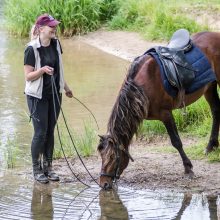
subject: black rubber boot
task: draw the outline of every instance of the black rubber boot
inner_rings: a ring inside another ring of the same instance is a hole
[[[39,164],[34,166],[33,169],[34,179],[39,182],[45,184],[49,182],[48,178],[47,178],[42,169],[40,165],[40,162]]]
[[[39,173],[34,174],[34,176],[35,180],[41,183],[46,184],[49,182],[48,178],[46,176],[43,172]]]
[[[44,173],[47,178],[52,181],[59,181],[60,179],[58,175],[52,170],[52,163],[45,161],[44,160],[43,167]]]
[[[60,179],[58,175],[54,172],[53,171],[49,171],[47,175],[47,178],[52,181],[59,181]]]

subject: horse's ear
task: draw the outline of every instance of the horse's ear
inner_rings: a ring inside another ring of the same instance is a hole
[[[98,135],[100,137],[100,141],[98,146],[97,149],[99,151],[100,151],[105,147],[103,146],[104,140],[104,136]]]
[[[104,140],[104,136],[102,135],[97,135],[100,137],[101,141]]]

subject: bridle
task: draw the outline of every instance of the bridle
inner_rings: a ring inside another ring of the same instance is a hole
[[[120,178],[120,173],[119,175],[120,168],[122,157],[122,153],[126,153],[125,154],[133,163],[134,161],[134,160],[128,151],[128,150],[125,149],[124,146],[117,143],[116,144],[114,140],[113,142],[115,147],[116,159],[116,164],[115,169],[113,173],[106,173],[102,172],[100,173],[100,177],[102,177],[103,176],[112,178],[113,183],[114,182],[118,179]]]

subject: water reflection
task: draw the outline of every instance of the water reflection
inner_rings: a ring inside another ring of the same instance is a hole
[[[142,204],[138,204],[140,199],[140,195],[136,194],[130,194],[131,192],[124,198],[124,193],[121,194],[120,197],[116,190],[106,191],[101,190],[99,194],[99,203],[101,211],[101,216],[97,219],[102,220],[114,220],[120,219],[124,220],[131,219],[143,219],[148,220],[157,219],[188,220],[200,219],[215,220],[220,220],[220,217],[218,212],[219,206],[219,196],[207,196],[200,194],[193,194],[189,193],[179,194],[174,193],[173,195],[165,192],[161,198],[158,197],[157,192],[154,192],[154,195],[149,196],[149,192],[145,193],[148,198]],[[132,202],[132,209],[130,206],[129,202]],[[123,199],[120,198],[121,195]]]
[[[50,183],[47,185],[42,185],[28,180],[19,175],[15,176],[8,176],[7,181],[0,181],[1,185],[0,190],[0,219],[15,219],[19,220],[28,219],[38,220],[42,219],[47,220],[57,219],[86,220],[120,220],[134,219],[143,220],[164,220],[168,219],[177,220],[195,220],[199,219],[206,220],[217,220],[219,213],[219,196],[207,196],[203,194],[194,194],[186,193],[186,194],[167,191],[162,191],[140,190],[119,187],[117,191],[104,191],[95,185],[90,188],[83,188],[82,185],[73,183],[69,184],[58,184]]]
[[[31,205],[31,215],[33,220],[38,220],[45,219],[49,220],[53,219],[53,215],[54,211],[53,210],[52,191],[53,190],[54,186],[50,184],[46,185],[43,185],[39,183],[35,182],[33,186],[33,191]]]
[[[122,201],[116,191],[117,190],[104,191],[106,190],[101,190],[99,194],[99,203],[101,210],[101,218],[100,216],[99,220],[110,220],[115,219],[125,220],[129,219],[128,212],[127,208],[124,205]]]
[[[220,213],[218,213],[218,208],[219,210],[218,205],[219,207],[218,201],[218,197],[216,196],[207,196],[209,211],[210,215],[210,219],[213,220],[218,220],[220,219],[220,215],[219,215]]]
[[[192,199],[192,194],[190,193],[185,193],[183,198],[181,208],[179,210],[177,214],[173,219],[174,220],[180,220],[181,218],[181,217],[188,206],[189,206]]]
[[[195,198],[193,202],[193,194],[189,193],[185,193],[183,198],[181,207],[178,212],[176,216],[172,219],[175,220],[195,219],[199,217],[198,212],[195,216],[195,213],[193,213],[193,209],[198,209],[200,215],[203,211],[202,209],[199,209],[199,205],[197,203],[195,206]],[[201,204],[204,210],[204,208],[207,208],[208,210],[208,215],[205,216],[204,214],[203,219],[218,220],[220,219],[220,217],[218,213],[218,196],[215,196],[211,195],[209,196],[202,196],[201,200]],[[200,200],[198,194],[196,200]]]

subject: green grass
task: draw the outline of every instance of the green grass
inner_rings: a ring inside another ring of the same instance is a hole
[[[97,141],[97,136],[96,132],[91,123],[87,122],[85,123],[84,124],[84,131],[82,134],[78,132],[74,131],[71,134],[73,138],[74,143],[77,150],[81,156],[86,157],[90,156],[95,152]],[[61,139],[63,146],[64,151],[66,156],[69,157],[76,157],[76,152],[69,136],[64,126],[62,126],[60,130],[61,135]],[[54,159],[64,158],[63,157],[63,155],[58,138],[56,138],[55,145]]]
[[[12,33],[21,36],[25,36],[29,35],[30,30],[36,18],[36,15],[40,14],[40,8],[36,0],[29,1],[23,0],[8,0],[10,1],[5,1],[5,5],[4,10],[6,17],[6,21],[7,21],[6,25],[8,30]]]
[[[183,15],[178,15],[177,13],[174,17],[171,11],[170,13],[169,13],[164,10],[165,11],[159,10],[155,13],[153,20],[153,21],[149,27],[147,33],[145,30],[144,35],[148,38],[154,40],[165,40],[163,39],[169,40],[173,33],[177,30],[183,28],[187,29],[190,33],[193,33],[201,31],[208,30],[208,27],[202,26],[198,24],[193,20]]]
[[[180,28],[187,28],[191,33],[210,29],[206,24],[199,24],[192,18],[197,16],[195,15],[201,16],[203,14],[214,13],[220,13],[220,3],[216,0],[207,1],[203,0],[196,0],[192,1],[186,0],[181,1],[171,0],[87,0],[11,0],[7,0],[5,3],[5,11],[7,22],[7,26],[11,31],[11,32],[20,36],[27,36],[37,16],[45,12],[49,13],[59,20],[60,20],[59,31],[63,36],[71,36],[77,34],[83,34],[97,29],[104,25],[111,29],[115,30],[117,29],[122,30],[135,31],[140,33],[148,39],[155,40],[169,40],[174,31]]]
[[[194,144],[193,145],[188,147],[184,147],[184,150],[188,157],[193,160],[206,160],[211,163],[216,162],[220,162],[220,148],[218,148],[212,152],[207,155],[205,153],[205,149],[208,142],[208,136],[205,138],[200,139],[202,140],[198,140],[198,143]],[[177,150],[172,146],[165,146],[161,147],[152,147],[149,149],[148,150],[152,152],[163,153],[174,153],[179,154]],[[184,146],[184,143],[183,144]]]
[[[17,142],[17,137],[8,137],[7,141],[5,145],[4,152],[4,157],[7,168],[11,168],[11,169],[16,167],[17,163],[17,161],[19,158],[19,154],[21,153],[21,149],[19,147],[18,140]]]
[[[95,131],[91,125],[89,124],[85,124],[84,127],[84,134],[80,135],[76,135],[76,146],[78,147],[79,151],[82,156],[87,157],[93,154],[96,148],[97,141],[98,137]]]
[[[117,7],[116,0],[30,0],[7,0],[5,3],[5,9],[4,9],[6,17],[8,29],[14,34],[21,36],[28,36],[29,32],[37,17],[41,14],[45,13],[49,13],[57,19],[61,21],[58,32],[65,36],[70,36],[81,33],[81,34],[98,29],[103,22],[111,18],[113,14],[117,12]]]
[[[188,29],[190,33],[207,30],[210,28],[206,25],[201,25],[197,23],[193,20],[191,15],[196,11],[203,10],[205,14],[209,8],[210,11],[215,9],[215,10],[219,11],[219,3],[216,1],[198,1],[186,1],[164,0],[156,0],[152,1],[140,0],[139,1],[133,0],[126,0],[121,2],[121,4],[117,14],[108,23],[109,27],[114,30],[116,29],[132,31],[135,31],[140,33],[148,39],[153,40],[169,40],[173,33],[175,31],[180,28],[184,28]]]

